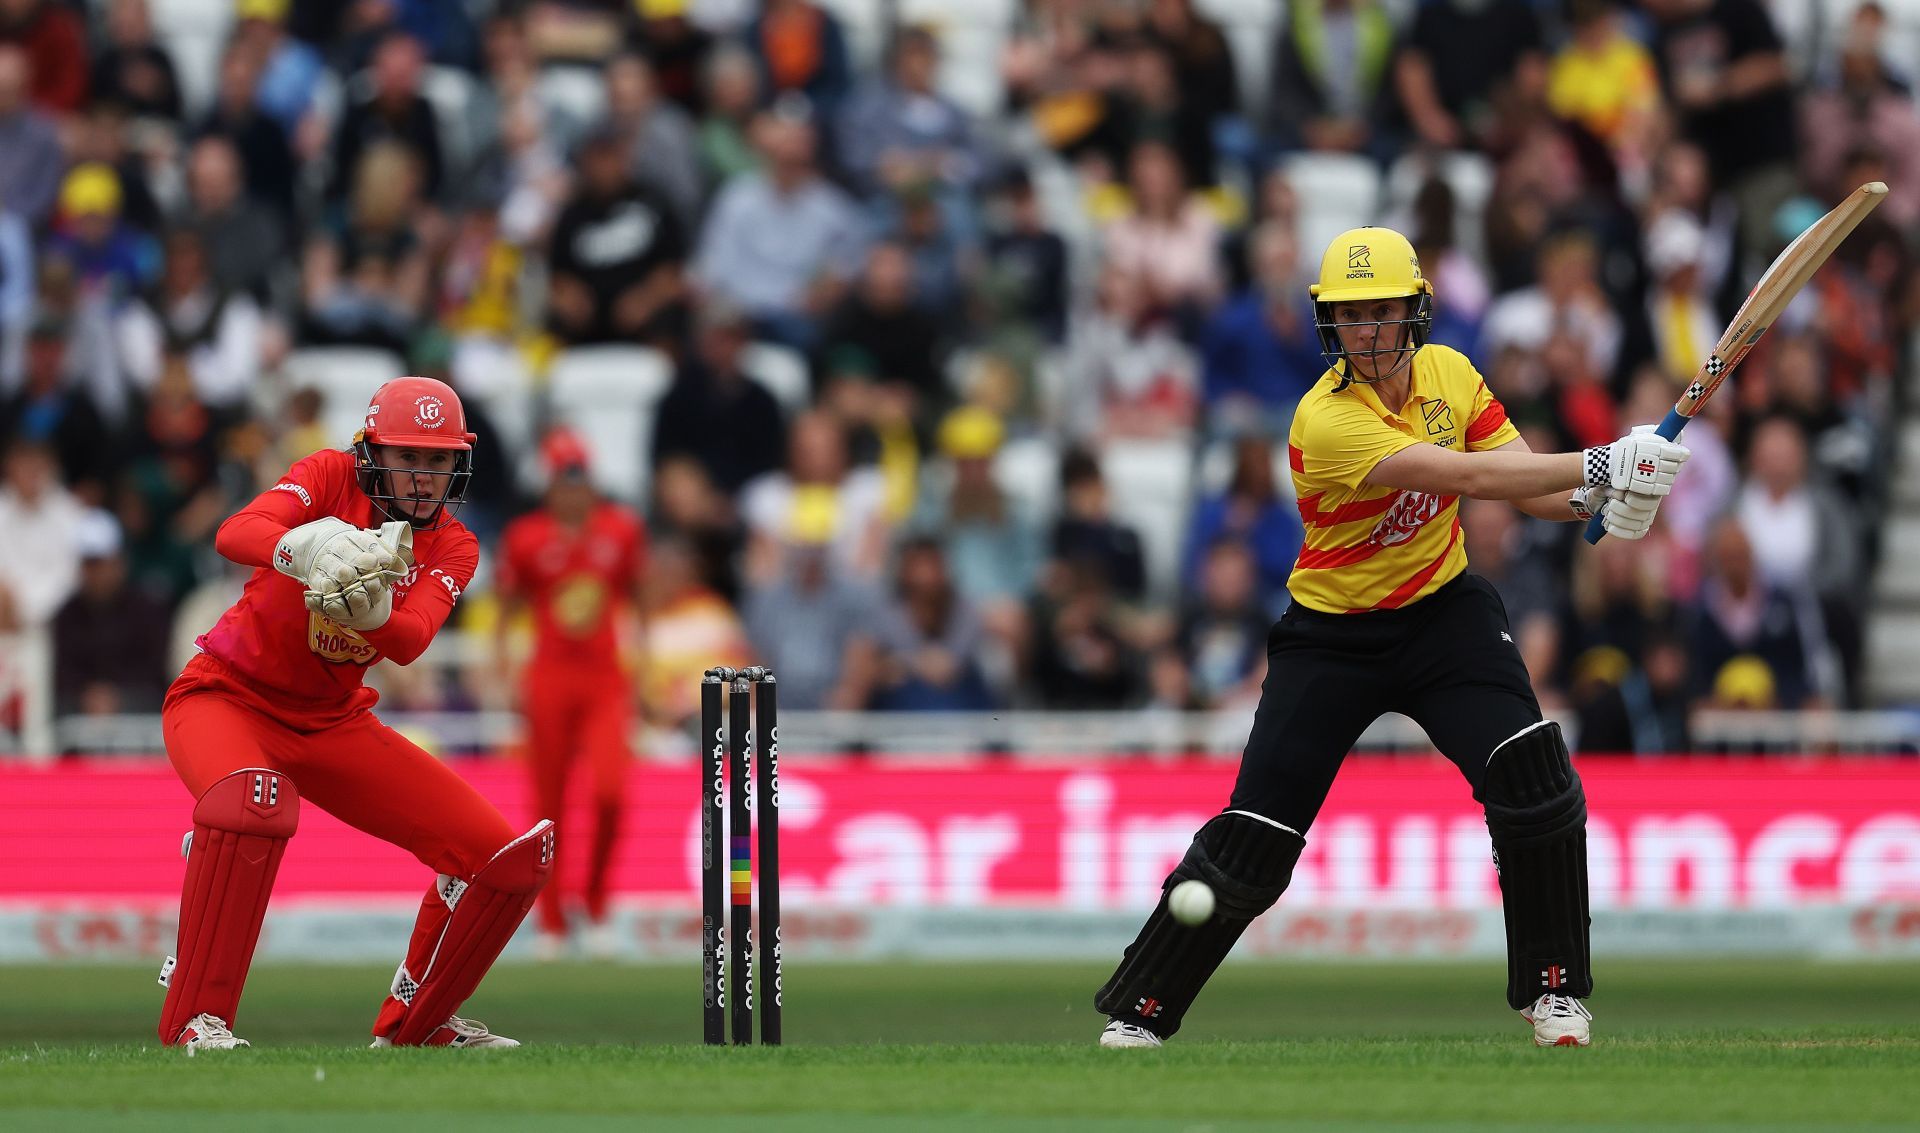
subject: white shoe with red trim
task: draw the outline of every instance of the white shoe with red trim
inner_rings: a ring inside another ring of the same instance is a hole
[[[421,1045],[429,1047],[487,1048],[502,1049],[518,1047],[522,1043],[511,1038],[490,1032],[484,1023],[464,1019],[456,1015],[449,1017],[448,1021],[429,1035]],[[375,1049],[394,1046],[388,1038],[376,1036],[370,1046]]]
[[[1155,1048],[1163,1046],[1163,1038],[1140,1026],[1117,1019],[1111,1019],[1100,1036],[1099,1045],[1106,1049]]]
[[[1591,1043],[1590,1026],[1592,1016],[1579,999],[1569,996],[1548,993],[1541,996],[1529,1007],[1520,1012],[1523,1018],[1533,1026],[1535,1045],[1544,1047],[1563,1046],[1587,1047]]]
[[[184,1047],[188,1056],[192,1057],[205,1050],[227,1050],[251,1046],[247,1040],[235,1036],[226,1022],[210,1014],[202,1013],[195,1016],[186,1024],[175,1044]]]

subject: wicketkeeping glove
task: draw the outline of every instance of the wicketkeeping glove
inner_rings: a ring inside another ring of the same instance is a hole
[[[343,559],[329,560],[318,566],[304,599],[310,610],[355,630],[378,629],[391,617],[393,597],[391,583],[405,577],[413,561],[411,526],[402,522],[389,522],[377,532],[355,530],[358,535],[367,536],[370,546]]]

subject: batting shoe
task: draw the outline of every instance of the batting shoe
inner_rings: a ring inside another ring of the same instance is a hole
[[[429,1035],[420,1045],[426,1047],[450,1047],[474,1049],[482,1048],[503,1049],[518,1047],[522,1044],[517,1040],[490,1032],[484,1023],[465,1019],[455,1015]],[[394,1045],[389,1038],[376,1036],[371,1044],[371,1048],[386,1048]]]
[[[1548,993],[1541,996],[1529,1007],[1520,1012],[1523,1018],[1534,1027],[1534,1040],[1537,1046],[1545,1047],[1566,1046],[1586,1047],[1591,1043],[1590,1026],[1592,1016],[1579,999],[1569,996]]]
[[[251,1046],[248,1041],[234,1035],[227,1023],[218,1017],[204,1012],[193,1017],[182,1030],[175,1044],[185,1048],[187,1055],[191,1057],[204,1050],[228,1050]]]
[[[1162,1046],[1164,1040],[1158,1035],[1141,1026],[1118,1019],[1111,1019],[1099,1038],[1099,1044],[1102,1048],[1115,1049],[1140,1048],[1157,1048]]]

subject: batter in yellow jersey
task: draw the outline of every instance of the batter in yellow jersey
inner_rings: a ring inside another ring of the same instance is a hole
[[[1446,346],[1426,345],[1411,359],[1411,393],[1398,411],[1388,410],[1370,384],[1343,384],[1331,369],[1298,405],[1288,438],[1290,465],[1306,539],[1287,586],[1295,601],[1330,614],[1397,608],[1422,599],[1466,570],[1466,557],[1460,531],[1458,496],[1372,485],[1366,479],[1382,460],[1418,443],[1469,453],[1494,449],[1520,439],[1503,408],[1466,357]]]
[[[1599,513],[1609,535],[1630,540],[1644,535],[1688,452],[1645,428],[1582,453],[1532,454],[1474,367],[1458,352],[1428,343],[1435,297],[1406,238],[1385,228],[1344,232],[1327,248],[1312,295],[1327,373],[1298,405],[1289,435],[1289,459],[1307,537],[1287,585],[1294,601],[1269,634],[1267,675],[1231,797],[1221,813],[1205,824],[1163,887],[1162,898],[1094,1003],[1108,1017],[1102,1047],[1153,1047],[1175,1034],[1206,981],[1248,924],[1281,897],[1344,758],[1367,726],[1387,711],[1411,717],[1463,774],[1485,813],[1501,884],[1509,958],[1507,1001],[1531,1027],[1538,1046],[1589,1044],[1591,978],[1583,790],[1557,723],[1544,720],[1496,588],[1468,572],[1459,519],[1459,497],[1504,500],[1540,519],[1582,520]]]

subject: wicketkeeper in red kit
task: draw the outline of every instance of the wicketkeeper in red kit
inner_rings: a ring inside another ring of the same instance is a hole
[[[511,522],[502,536],[497,589],[502,598],[500,653],[504,662],[506,635],[519,609],[531,607],[535,631],[534,651],[518,683],[528,734],[528,760],[539,814],[560,815],[575,766],[585,764],[594,816],[582,905],[588,922],[582,938],[589,957],[610,957],[615,943],[607,918],[608,878],[620,830],[627,772],[632,756],[628,738],[637,680],[622,668],[618,625],[624,606],[639,614],[647,551],[647,530],[638,515],[597,495],[589,477],[590,457],[583,441],[573,432],[558,428],[545,436],[541,454],[549,478],[543,507]],[[555,960],[564,952],[568,927],[561,882],[554,883],[539,899],[536,956]]]
[[[350,449],[314,452],[219,528],[215,544],[221,555],[255,569],[239,599],[197,643],[200,651],[170,688],[163,709],[164,743],[174,768],[195,798],[176,953],[161,971],[167,994],[158,1030],[163,1042],[193,1051],[250,1045],[232,1029],[276,872],[304,799],[361,831],[404,848],[438,876],[424,896],[406,956],[373,1025],[374,1045],[516,1046],[516,1042],[455,1015],[526,916],[551,871],[556,831],[547,819],[521,834],[465,780],[371,714],[378,694],[363,685],[367,666],[384,657],[404,666],[420,656],[448,617],[478,565],[478,541],[452,514],[463,500],[472,466],[474,439],[455,391],[438,380],[405,376],[379,387]]]

